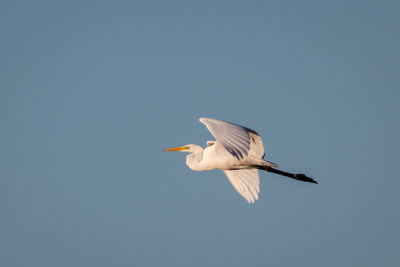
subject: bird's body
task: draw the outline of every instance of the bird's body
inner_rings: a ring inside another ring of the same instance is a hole
[[[250,204],[258,199],[259,185],[258,169],[273,172],[299,180],[316,183],[314,180],[302,174],[293,174],[274,169],[277,165],[264,160],[264,149],[262,141],[258,133],[250,129],[236,124],[209,118],[201,118],[199,121],[206,125],[209,130],[216,139],[216,141],[207,141],[207,147],[204,148],[198,145],[191,144],[175,148],[165,149],[165,151],[181,151],[189,153],[186,158],[186,163],[189,168],[195,171],[203,171],[217,169],[222,169],[234,187]]]
[[[235,158],[225,149],[218,144],[203,148],[200,146],[196,148],[196,152],[187,155],[186,162],[189,168],[195,171],[203,171],[217,169],[228,170],[245,169],[252,168],[259,165],[264,166],[273,166],[264,161],[257,157],[251,156],[247,156],[239,160]]]

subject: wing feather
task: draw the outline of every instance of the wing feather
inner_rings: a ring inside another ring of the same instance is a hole
[[[223,170],[228,179],[237,192],[250,203],[254,203],[258,198],[258,194],[260,190],[260,184],[259,177],[257,169],[242,169],[238,170]]]
[[[204,124],[215,138],[217,143],[219,143],[233,156],[239,160],[249,155],[250,150],[254,150],[253,154],[261,158],[264,153],[263,145],[261,139],[258,134],[254,130],[232,123],[224,121],[208,118],[200,118],[200,122]]]

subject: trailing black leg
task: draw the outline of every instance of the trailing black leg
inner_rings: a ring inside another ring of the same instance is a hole
[[[270,167],[262,167],[259,169],[262,169],[268,172],[270,172],[285,176],[298,180],[302,181],[307,182],[318,184],[318,182],[311,178],[303,174],[295,174],[286,172]]]

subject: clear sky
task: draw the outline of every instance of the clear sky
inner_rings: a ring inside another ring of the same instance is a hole
[[[398,1],[4,1],[0,5],[0,266],[22,266],[356,266],[400,266],[399,162],[400,110],[400,22]],[[303,172],[320,181],[318,185],[299,182],[269,173],[261,173],[261,193],[258,201],[251,206],[236,193],[221,171],[193,172],[186,167],[184,153],[163,153],[162,148],[193,143],[204,144],[213,137],[198,120],[202,116],[235,122],[254,129],[262,136],[267,153],[266,159],[291,172]]]

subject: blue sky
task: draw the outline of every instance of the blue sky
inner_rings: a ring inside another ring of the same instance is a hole
[[[400,230],[398,156],[400,131],[399,116],[400,22],[398,1],[23,1],[1,1],[0,6],[0,213],[0,266],[362,266],[398,266]],[[266,159],[278,164],[285,171],[303,172],[319,180],[319,185],[302,183],[269,173],[261,173],[261,198],[251,206],[237,194],[221,171],[193,172],[186,167],[183,153],[163,153],[162,148],[193,143],[205,145],[212,137],[197,118],[208,117],[235,122],[254,129],[262,136],[267,154]]]

